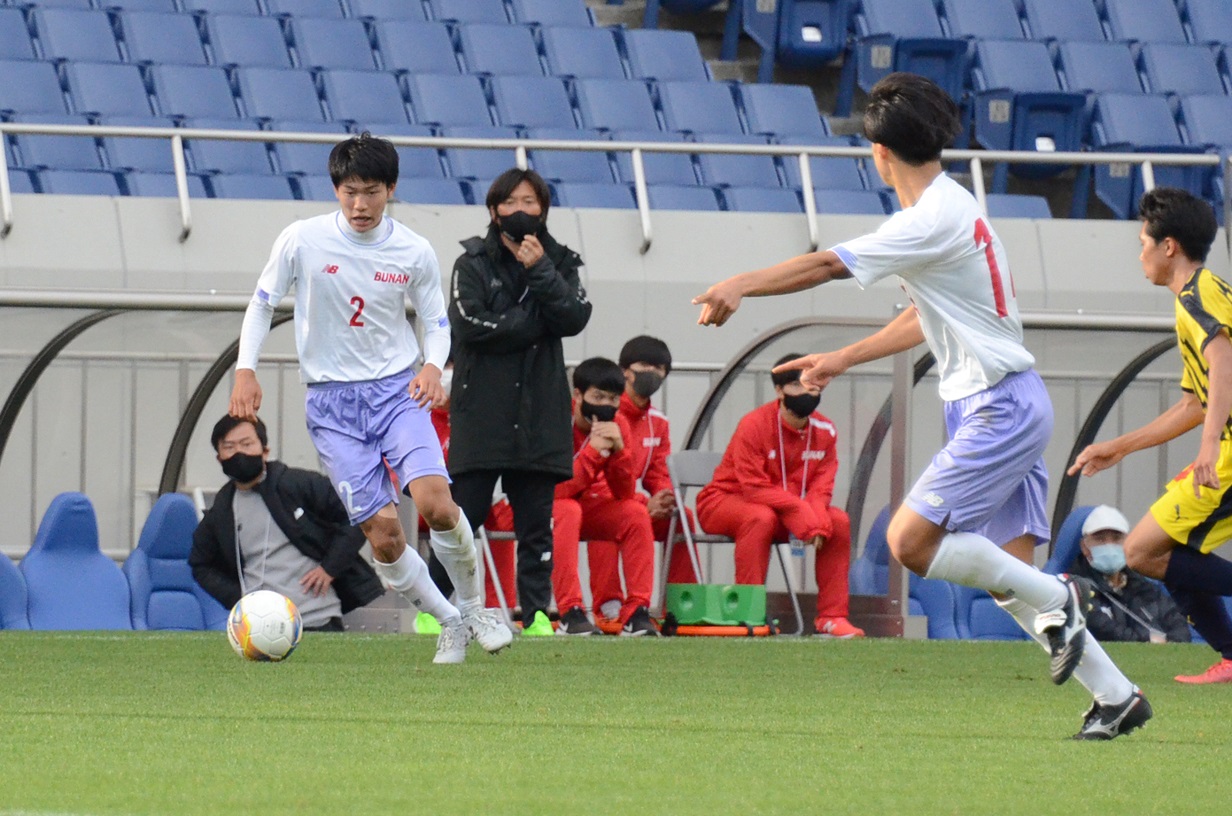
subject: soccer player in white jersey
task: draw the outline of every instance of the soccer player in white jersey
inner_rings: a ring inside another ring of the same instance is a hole
[[[693,301],[702,306],[699,324],[722,325],[746,297],[798,292],[836,279],[854,278],[863,287],[896,274],[914,305],[873,335],[837,351],[806,356],[780,369],[803,369],[803,384],[821,387],[853,365],[889,356],[926,342],[937,360],[950,442],[933,459],[891,520],[886,539],[896,559],[917,574],[988,590],[1027,632],[1051,652],[1051,679],[1061,684],[1073,673],[1095,698],[1075,739],[1111,739],[1141,726],[1152,714],[1148,702],[1084,629],[1090,590],[1080,579],[1048,576],[1031,566],[1034,545],[1047,541],[1047,475],[1042,457],[1054,422],[1050,400],[1024,342],[1005,251],[971,194],[944,174],[939,155],[959,131],[958,107],[937,85],[920,76],[894,72],[871,90],[862,124],[880,177],[895,190],[903,209],[872,234],[719,282]]]
[[[330,154],[328,167],[341,210],[291,224],[277,239],[244,318],[229,414],[252,421],[263,398],[255,370],[275,307],[291,289],[295,290],[294,324],[302,379],[308,386],[306,413],[310,436],[353,524],[360,527],[371,544],[377,571],[416,608],[436,616],[442,626],[434,663],[462,663],[472,635],[490,653],[509,645],[513,635],[495,611],[484,609],[476,567],[476,550],[470,524],[450,496],[448,471],[427,409],[444,401],[441,373],[450,349],[450,332],[437,257],[425,239],[384,213],[398,180],[398,156],[391,142],[364,134],[337,144]],[[431,545],[456,587],[458,607],[452,606],[431,581],[426,563],[408,543],[395,511],[401,485],[430,526]],[[407,295],[424,328],[423,364],[417,374],[412,368],[421,352],[405,310]]]

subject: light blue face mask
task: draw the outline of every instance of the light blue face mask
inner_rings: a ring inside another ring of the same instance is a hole
[[[1093,568],[1099,572],[1109,576],[1125,569],[1126,563],[1123,546],[1119,544],[1103,544],[1090,547],[1091,555],[1090,561]]]

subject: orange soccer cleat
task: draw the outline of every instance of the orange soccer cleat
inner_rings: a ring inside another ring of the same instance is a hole
[[[860,638],[865,636],[864,631],[850,623],[848,619],[840,617],[832,618],[817,618],[814,623],[817,634],[819,635],[842,639]]]
[[[1232,683],[1232,660],[1225,658],[1202,673],[1197,675],[1179,675],[1175,677],[1175,681],[1186,684],[1205,684]]]

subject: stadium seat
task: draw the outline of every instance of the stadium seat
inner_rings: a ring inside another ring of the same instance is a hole
[[[812,91],[808,86],[779,84],[741,84],[736,86],[736,91],[744,110],[750,133],[779,137],[803,137],[822,138],[829,135],[829,129],[824,119],[820,114]]]
[[[106,13],[102,11],[59,8],[34,8],[30,17],[41,46],[44,59],[83,61],[100,63],[121,61],[121,56],[112,25]]]
[[[577,128],[567,91],[563,80],[553,77],[512,77],[499,76],[491,78],[490,85],[499,124],[523,128]]]
[[[993,218],[1017,218],[1050,219],[1052,215],[1047,199],[1042,196],[1017,194],[1005,194],[989,193],[987,197],[987,207],[989,216]]]
[[[158,197],[173,198],[178,196],[174,173],[164,172],[127,172],[125,178],[128,194],[137,197]],[[201,176],[193,173],[188,173],[187,180],[189,195],[193,198],[208,198],[208,191]]]
[[[116,16],[127,49],[129,62],[146,64],[206,65],[206,57],[195,20],[189,15],[141,11],[122,11]]]
[[[721,209],[714,188],[701,186],[683,186],[654,184],[647,186],[649,208],[657,210],[678,210],[717,211]]]
[[[982,590],[956,585],[958,628],[963,637],[978,640],[1024,640],[1029,637],[1009,613],[999,607],[991,596]]]
[[[1142,42],[1162,42],[1183,43],[1187,41],[1175,3],[1171,0],[1102,0],[1105,18],[1108,24],[1110,39],[1121,41]]]
[[[626,184],[561,182],[552,185],[556,205],[575,208],[618,209],[631,209],[637,206],[630,186]]]
[[[273,146],[281,173],[288,174],[319,175],[327,172],[328,158],[335,143],[279,142],[273,142]],[[338,142],[350,136],[344,124],[337,123],[284,121],[269,122],[269,129],[274,131],[291,132],[329,133],[336,135]]]
[[[209,181],[215,198],[269,200],[293,200],[295,195],[286,177],[273,175],[247,174],[232,173],[213,176]]]
[[[154,65],[148,70],[161,113],[166,116],[216,119],[239,118],[234,97],[225,69],[215,66]]]
[[[130,170],[161,173],[172,173],[173,163],[170,140],[165,138],[133,137],[104,137],[102,141],[104,151],[108,157],[110,167],[114,170]],[[168,117],[140,117],[110,116],[100,118],[99,124],[117,127],[146,127],[173,128],[175,123]]]
[[[675,81],[694,82],[708,82],[711,77],[697,43],[696,37],[692,32],[649,29],[625,29],[621,34],[632,77],[663,82]]]
[[[658,86],[658,95],[667,130],[695,133],[738,135],[743,133],[738,113],[729,86],[723,83],[699,82],[660,82]]]
[[[928,639],[957,639],[961,636],[958,628],[957,615],[957,600],[954,585],[946,581],[926,579],[908,571],[910,613],[927,616]]]
[[[843,54],[846,50],[848,33],[855,0],[786,0],[779,13],[775,59],[787,65],[802,67],[821,67]],[[758,84],[765,84],[760,76]]]
[[[14,60],[0,60],[0,74],[6,78],[0,85],[0,114],[27,113],[65,114],[67,109],[55,68],[50,62]]]
[[[355,122],[362,125],[381,123],[409,123],[407,110],[398,81],[392,73],[344,69],[322,70],[319,77],[333,121]]]
[[[36,56],[30,34],[21,10],[16,8],[0,8],[0,60],[34,60]]]
[[[338,19],[344,17],[343,9],[338,0],[264,0],[267,13],[272,16],[280,16],[306,18]]]
[[[1068,571],[1074,559],[1080,551],[1081,529],[1090,513],[1095,509],[1095,505],[1083,505],[1074,508],[1063,522],[1054,542],[1052,552],[1043,568],[1044,572],[1055,575]]]
[[[81,493],[61,493],[52,500],[40,523],[33,543],[19,564],[27,589],[29,624],[34,630],[100,630],[131,629],[129,590],[123,574],[113,561],[101,552],[95,511],[89,499]]]
[[[11,193],[18,194],[28,194],[36,192],[32,179],[29,173],[21,170],[9,169],[9,183]]]
[[[1075,41],[1088,42],[1103,41],[1105,37],[1093,0],[1021,0],[1025,19],[1032,39],[1050,41]]]
[[[405,180],[398,185],[396,195],[398,201],[414,204],[468,205],[465,182],[452,179],[438,178],[415,178]]]
[[[692,155],[687,153],[642,152],[642,160],[646,183],[651,184],[682,185],[699,184]],[[686,139],[685,134],[657,131],[610,131],[609,136],[615,142],[654,142],[683,143]],[[632,184],[635,180],[631,153],[627,151],[614,151],[620,179]]]
[[[542,28],[540,35],[550,75],[577,79],[592,78],[624,79],[625,74],[614,35],[610,29],[593,27],[588,28],[552,26]]]
[[[145,85],[138,67],[134,65],[78,62],[68,62],[63,69],[75,112],[94,115],[116,115],[147,116],[153,114]],[[5,82],[15,81],[10,77]]]
[[[179,9],[176,0],[99,0],[97,6],[109,10],[167,13],[177,13]]]
[[[513,148],[446,148],[444,153],[451,177],[462,179],[490,180],[516,165],[516,154]],[[467,139],[516,139],[518,135],[515,129],[488,125],[448,127],[440,129],[440,136]]]
[[[1143,92],[1129,44],[1117,42],[1060,42],[1056,48],[1058,73],[1066,90],[1091,94],[1090,105],[1094,105],[1094,95],[1102,93],[1139,93]]]
[[[719,187],[729,186],[775,188],[782,187],[773,155],[698,153],[697,160],[704,184]],[[764,137],[749,135],[721,134],[697,134],[694,140],[700,143],[766,145]]]
[[[89,137],[34,134],[16,134],[13,138],[19,156],[18,167],[36,169],[100,170],[104,168],[96,140]],[[14,117],[15,121],[25,124],[82,125],[89,123],[85,116],[58,115],[33,115]]]
[[[117,178],[113,173],[105,171],[71,170],[42,170],[35,174],[38,179],[39,186],[43,193],[70,195],[97,195],[118,196],[122,194]]]
[[[257,15],[261,12],[255,0],[182,0],[185,10],[190,12],[197,11],[221,14]]]
[[[192,157],[192,168],[195,172],[208,174],[219,173],[273,174],[267,144],[262,142],[204,139],[185,140]],[[183,123],[183,127],[210,130],[260,131],[256,123],[249,120],[190,119]]]
[[[215,64],[225,67],[268,68],[292,68],[292,63],[281,25],[274,18],[224,14],[213,14],[205,17],[205,27],[213,52]]]
[[[361,20],[343,20],[320,18],[291,19],[288,24],[292,44],[298,59],[298,67],[312,70],[327,69],[344,69],[372,71],[377,68],[366,28]]]
[[[413,21],[423,21],[428,19],[421,3],[404,0],[350,0],[350,6],[353,17],[378,21],[408,20]]]
[[[1170,43],[1147,43],[1141,46],[1139,58],[1148,86],[1148,92],[1174,94],[1219,94],[1226,93],[1214,55],[1207,46]],[[1232,17],[1232,7],[1228,12]]]
[[[317,201],[336,202],[337,198],[331,177],[327,175],[316,174],[301,176],[295,179],[300,191],[300,198],[306,201]]]
[[[135,630],[222,630],[229,612],[197,584],[192,575],[188,560],[198,519],[192,500],[182,494],[168,493],[159,497],[142,527],[137,546],[123,564],[122,571],[127,578],[130,592],[132,625]]]
[[[814,188],[816,213],[824,214],[887,215],[887,204],[879,192],[871,190],[839,190]]]
[[[395,147],[399,155],[399,175],[401,179],[418,178],[444,178],[445,174],[442,166],[440,153],[436,148],[420,147],[404,147]],[[371,131],[376,135],[389,138],[396,137],[429,137],[433,135],[432,129],[423,125],[405,124],[375,125]],[[313,173],[319,173],[325,165],[321,164]]]
[[[661,130],[646,83],[638,80],[597,79],[581,79],[573,83],[583,127],[606,130],[649,131]]]
[[[1180,5],[1189,24],[1194,42],[1212,45],[1224,45],[1232,43],[1232,16],[1225,0],[1185,0]]]
[[[868,186],[859,158],[848,158],[812,156],[809,162],[809,166],[813,187],[832,190],[866,190]],[[848,137],[836,136],[828,136],[819,138],[798,138],[780,139],[778,143],[786,145],[851,147],[851,142]],[[788,186],[799,190],[802,186],[798,156],[782,156],[780,160]]]
[[[434,20],[458,23],[508,23],[508,18],[502,0],[428,0],[427,4]]]
[[[531,23],[546,27],[555,26],[586,27],[594,25],[593,15],[582,0],[511,0],[511,4],[514,20],[523,23]]]
[[[1227,148],[1232,145],[1232,97],[1221,95],[1194,95],[1182,97],[1179,102],[1181,122],[1186,136],[1185,140],[1186,144],[1214,148]]]
[[[614,180],[607,152],[556,150],[532,150],[529,156],[531,166],[545,178],[552,182],[604,183],[611,184]],[[526,131],[526,138],[538,140],[577,140],[594,141],[605,140],[605,136],[595,131],[551,128],[533,128]]]
[[[461,72],[447,25],[437,22],[421,22],[412,20],[379,21],[373,26],[378,46],[387,70],[407,72],[412,75],[427,73],[457,74]]]
[[[468,73],[505,77],[523,76],[540,77],[544,75],[536,45],[530,29],[525,26],[506,23],[471,23],[456,26],[456,30],[461,53]]]
[[[28,630],[30,627],[27,610],[27,594],[24,577],[7,555],[0,553],[0,630]]]
[[[967,41],[945,37],[931,0],[863,0],[860,11],[853,17],[856,37],[857,84],[866,91],[881,78],[894,71],[909,71],[929,77],[956,99],[961,99],[967,66]]]
[[[942,0],[941,5],[950,36],[980,40],[984,39],[1003,40],[1021,39],[1025,37],[1014,0]]]
[[[433,125],[439,127],[480,127],[492,124],[488,103],[479,79],[473,76],[435,75],[408,74],[405,79],[416,123]]]
[[[312,76],[308,71],[241,67],[234,72],[247,115],[254,118],[275,119],[289,119],[311,121],[319,119],[324,121],[324,116]]]
[[[727,186],[720,191],[726,210],[740,212],[797,213],[803,213],[803,205],[797,192],[782,188]]]

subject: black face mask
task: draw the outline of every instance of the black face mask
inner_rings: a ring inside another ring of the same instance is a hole
[[[543,222],[541,218],[519,210],[498,219],[498,223],[502,233],[515,243],[521,243],[526,235],[539,233],[543,226]]]
[[[250,482],[258,478],[264,470],[264,460],[261,454],[249,454],[238,452],[220,462],[224,474],[237,482],[242,484]]]
[[[801,418],[808,418],[820,403],[820,394],[803,393],[794,395],[784,394],[782,400],[784,407],[793,414]]]
[[[599,405],[583,400],[581,404],[581,413],[584,418],[591,422],[609,422],[614,420],[617,413],[617,407],[609,405]]]
[[[632,385],[632,390],[637,394],[643,398],[649,398],[660,388],[665,378],[664,376],[655,371],[642,370],[634,372],[634,377]]]

